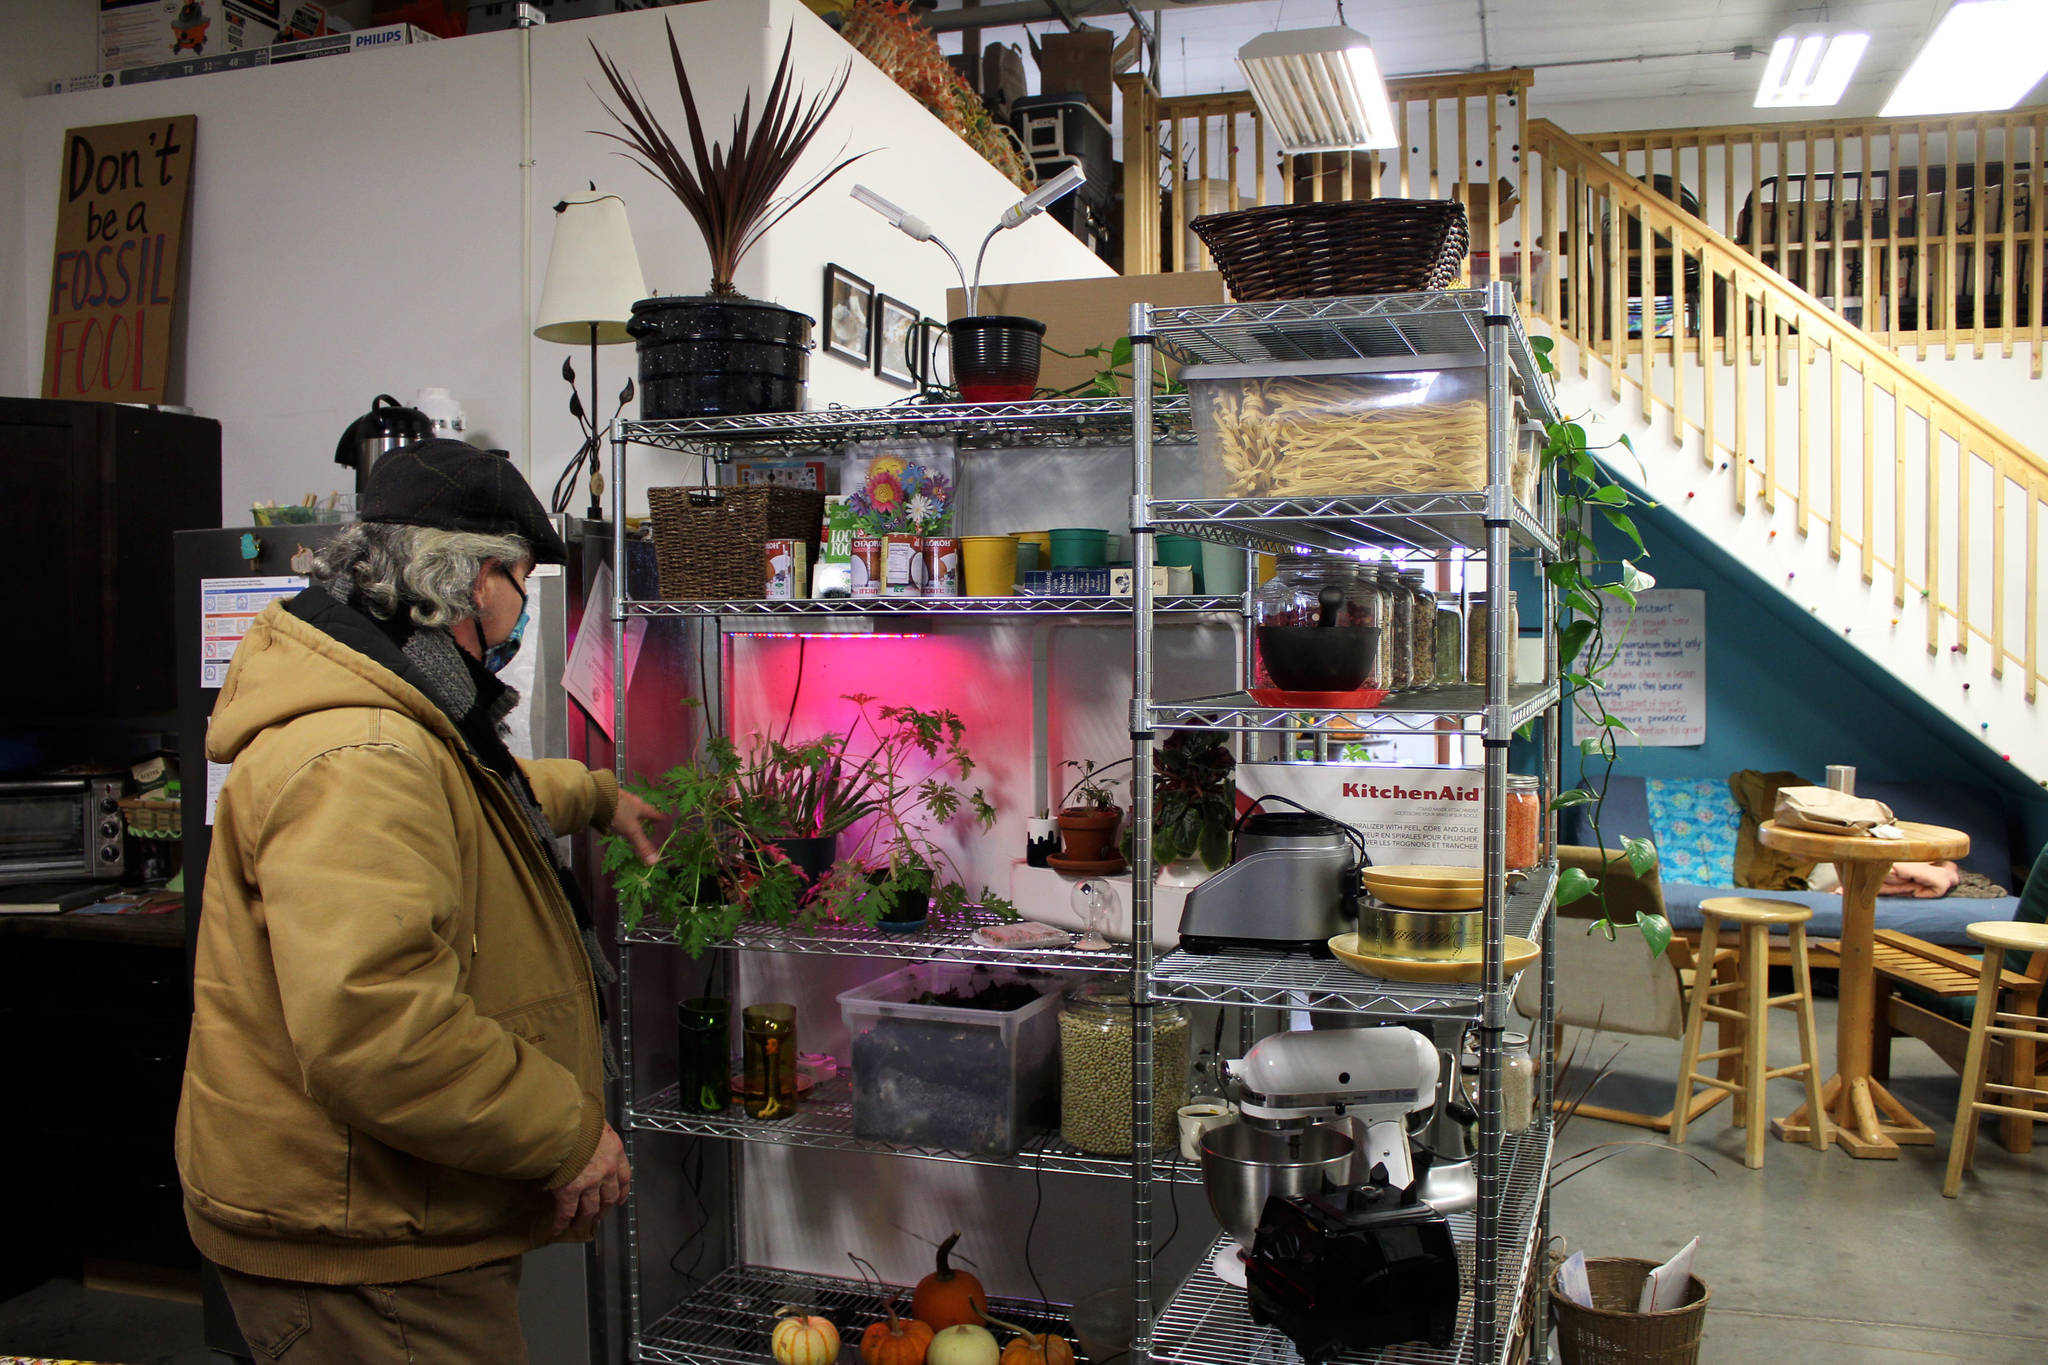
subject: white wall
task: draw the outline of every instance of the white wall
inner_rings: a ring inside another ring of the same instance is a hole
[[[529,322],[547,260],[555,201],[592,181],[625,197],[649,286],[676,293],[701,293],[710,273],[702,242],[674,198],[590,131],[607,125],[592,89],[603,87],[590,43],[621,59],[657,106],[680,120],[662,24],[673,23],[710,128],[722,135],[746,90],[764,91],[786,32],[794,28],[797,80],[812,91],[851,61],[848,90],[799,178],[839,148],[874,151],[796,211],[740,265],[741,290],[817,314],[825,263],[836,261],[920,310],[940,316],[954,271],[937,249],[912,243],[846,197],[861,180],[927,217],[947,240],[968,251],[1018,192],[794,0],[717,0],[541,28],[531,33],[531,183],[523,183],[522,88],[527,39],[511,31],[306,63],[61,96],[2,95],[11,133],[0,137],[20,191],[0,217],[0,392],[37,392],[63,130],[180,112],[199,116],[187,286],[184,403],[223,422],[223,514],[232,525],[253,501],[344,487],[350,475],[330,462],[338,434],[382,390],[409,400],[421,385],[446,386],[467,408],[473,441],[508,447],[544,491],[577,442],[558,369],[568,348],[531,339]],[[1003,235],[988,257],[990,281],[1102,276],[1108,269],[1048,218]],[[8,54],[11,91],[90,65],[71,14],[63,25],[30,22],[11,29],[32,39]],[[906,391],[818,351],[812,358],[811,405],[893,402]],[[601,353],[601,381],[614,394],[633,366],[630,346]],[[683,470],[649,462],[648,475],[670,480]]]

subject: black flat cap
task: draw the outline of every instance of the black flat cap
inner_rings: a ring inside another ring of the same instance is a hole
[[[503,451],[485,450],[453,439],[430,439],[386,453],[373,467],[359,517],[365,522],[409,525],[496,535],[517,535],[528,543],[538,564],[566,564],[568,552],[537,496]]]

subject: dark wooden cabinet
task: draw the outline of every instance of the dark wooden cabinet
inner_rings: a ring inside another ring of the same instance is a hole
[[[220,426],[213,420],[114,404],[0,398],[0,504],[11,516],[0,542],[0,572],[15,588],[9,614],[30,666],[0,671],[0,702],[54,720],[172,712],[175,706],[172,533],[220,525]]]

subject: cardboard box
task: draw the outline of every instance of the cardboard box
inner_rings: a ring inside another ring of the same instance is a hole
[[[266,48],[237,52],[228,52],[123,70],[118,72],[50,82],[49,93],[60,94],[78,90],[104,88],[112,84],[129,85],[257,66],[273,65],[339,55],[381,47],[407,45],[434,40],[434,35],[407,25],[397,25],[274,44]]]
[[[280,27],[277,42],[298,41],[329,36],[350,31],[354,26],[330,14],[324,4],[285,0],[282,12],[286,15]]]
[[[1040,70],[1040,93],[1044,95],[1075,94],[1085,96],[1106,121],[1113,119],[1113,90],[1112,52],[1116,35],[1106,30],[1084,25],[1076,32],[1048,34],[1043,40],[1031,38],[1033,55]]]
[[[280,25],[279,0],[100,0],[98,31],[100,70],[106,72],[226,53],[244,53],[269,47],[278,35]]]
[[[1129,306],[1139,301],[1166,308],[1225,303],[1223,279],[1218,272],[1187,272],[982,286],[978,307],[984,315],[1020,315],[1046,321],[1047,331],[1039,382],[1041,387],[1063,390],[1086,384],[1107,365],[1107,359],[1069,359],[1052,353],[1052,348],[1075,355],[1093,347],[1109,347],[1129,333]],[[957,288],[947,291],[948,318],[966,315],[965,292]]]
[[[1022,595],[1034,596],[1075,597],[1100,596],[1129,597],[1133,595],[1135,571],[1130,566],[1081,569],[1060,569],[1026,572],[1019,590]],[[1151,571],[1152,590],[1157,597],[1190,595],[1192,591],[1192,567],[1186,566],[1153,565]]]
[[[371,21],[372,26],[413,25],[444,39],[463,36],[468,32],[466,0],[379,0],[372,8]]]

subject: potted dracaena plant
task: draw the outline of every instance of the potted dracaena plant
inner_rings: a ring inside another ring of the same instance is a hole
[[[642,417],[652,419],[798,410],[801,396],[813,321],[808,315],[739,294],[733,280],[740,261],[766,233],[844,168],[868,153],[842,156],[798,187],[785,192],[782,186],[819,134],[844,90],[850,67],[843,67],[821,92],[807,101],[791,75],[791,31],[757,122],[751,93],[735,116],[727,145],[709,142],[672,24],[667,34],[674,76],[689,131],[687,155],[658,119],[646,97],[615,61],[591,47],[623,111],[599,100],[621,131],[596,131],[626,146],[624,154],[672,191],[701,231],[713,265],[708,295],[654,297],[636,302],[628,329],[637,342]]]

